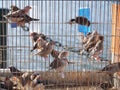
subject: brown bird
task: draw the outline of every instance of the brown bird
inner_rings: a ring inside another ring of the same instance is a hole
[[[31,51],[31,52],[36,49],[42,50],[45,45],[46,45],[47,41],[43,40],[40,36],[36,42],[35,42]]]
[[[29,11],[28,9],[28,12],[27,11],[25,16],[24,16],[23,20],[22,20],[16,23],[19,23],[17,24],[24,23],[25,24],[26,23],[30,23],[32,21],[38,21],[39,19],[32,18],[29,16],[27,14]],[[15,12],[19,10],[22,10],[20,9],[16,6],[12,5],[10,10],[12,14],[14,12]],[[29,6],[25,6],[28,7],[29,8]]]
[[[14,11],[11,13],[6,14],[8,15],[3,15],[4,17],[12,22],[16,23],[22,20],[23,20],[23,19],[27,14],[31,8],[30,6],[26,6],[24,9],[16,10],[18,11]]]
[[[20,78],[19,76],[19,80],[22,86],[25,87],[26,85],[30,85],[31,81],[30,77],[31,75],[31,73],[27,72],[26,72],[22,74]]]
[[[85,50],[89,52],[89,49],[92,48],[99,46],[98,45],[98,41],[100,44],[100,41],[102,46],[104,45],[102,45],[104,40],[104,36],[100,35],[101,34],[96,34],[93,38],[93,40],[89,42],[84,46],[85,48]],[[96,46],[96,44],[97,44],[97,45]]]
[[[109,73],[112,74],[113,74],[120,71],[120,62],[115,62],[117,63],[113,63],[106,66],[102,69],[100,71],[104,72],[104,71]]]
[[[6,15],[4,15],[4,17],[13,23],[15,23],[19,26],[23,28],[23,30],[26,30],[26,28],[28,32],[29,30],[29,29],[26,25],[25,27],[25,23],[30,23],[32,21],[37,21],[40,19],[31,18],[31,17],[27,15],[29,11],[31,8],[30,6],[26,6],[24,9],[20,9],[16,6],[12,5],[10,10],[11,12]]]
[[[90,22],[87,18],[82,16],[79,16],[74,19],[72,19],[68,22],[65,23],[72,24],[76,24],[76,23],[81,25],[90,26],[91,23]]]
[[[38,46],[40,43],[39,39],[40,40],[44,41],[42,40],[46,41],[46,36],[45,35],[41,33],[39,35],[37,32],[34,32],[30,33],[30,38],[32,39],[33,45],[31,52],[38,48]],[[39,40],[39,44],[38,42]],[[41,38],[42,38],[42,39],[41,40]],[[41,44],[42,44],[42,43],[41,42]]]
[[[11,12],[9,12],[7,15],[3,15],[3,17],[5,17],[6,19],[8,19],[9,22],[11,22],[11,23],[16,23],[17,24],[17,26],[19,26],[23,28],[23,30],[29,31],[29,28],[27,26],[25,26],[25,23],[27,23],[27,22],[29,23],[28,20],[30,17],[27,15],[30,9],[32,8],[30,6],[26,6],[24,9],[20,9],[17,6],[11,6],[11,10],[10,10]],[[29,17],[29,18],[28,17]],[[28,19],[27,18],[28,18]],[[27,22],[26,21],[27,21]]]
[[[105,83],[101,83],[100,86],[103,90],[108,90],[114,86],[111,82],[103,82]],[[114,88],[113,90],[115,90]]]
[[[42,84],[41,86],[42,82],[38,82],[41,81],[41,77],[39,73],[30,73],[26,72],[21,76],[20,81],[24,89],[24,90],[28,89],[28,86],[30,90],[44,90],[42,89],[40,88],[44,88]]]
[[[9,77],[7,77],[6,76],[5,81],[0,81],[0,90],[4,90],[2,89],[7,90],[13,90],[13,87],[17,85],[14,85],[12,81],[11,81]]]
[[[64,73],[65,67],[69,64],[74,64],[74,62],[69,62],[67,58],[61,58],[63,59],[56,58],[51,62],[50,66],[50,70],[55,70],[61,74],[62,78],[64,78]]]
[[[103,49],[103,46],[104,36],[100,35],[97,31],[93,31],[93,32],[87,35],[85,39],[87,40],[84,40],[83,44],[84,48],[80,53],[81,55],[85,50],[88,54],[89,52],[90,57],[100,61],[102,59],[98,56],[102,53]]]
[[[38,52],[35,54],[32,55],[38,55],[45,58],[46,59],[47,58],[49,54],[51,54],[52,51],[55,44],[52,40],[52,42],[48,42],[42,47],[44,48],[39,50],[38,48]]]
[[[60,59],[56,58],[51,62],[50,67],[52,69],[54,69],[59,72],[63,72],[65,68],[68,64],[70,64],[67,58]]]
[[[15,76],[20,76],[24,73],[13,66],[10,66],[9,68],[10,70],[14,77]]]

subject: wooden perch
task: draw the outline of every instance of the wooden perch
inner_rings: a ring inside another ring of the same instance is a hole
[[[50,83],[46,86],[51,87],[55,86],[53,85],[58,86],[88,86],[89,84],[89,86],[93,85],[91,86],[96,85],[94,86],[99,85],[102,83],[107,81],[109,82],[111,78],[107,73],[102,73],[104,72],[98,73],[96,72],[98,71],[94,71],[78,72],[65,72],[65,74],[64,72],[65,76],[63,79],[60,74],[56,72],[51,72],[47,71],[49,72],[38,72],[40,73],[43,80],[46,80]],[[3,77],[11,75],[10,71],[8,70],[1,70],[0,75],[0,77]],[[32,73],[31,71],[30,73]]]

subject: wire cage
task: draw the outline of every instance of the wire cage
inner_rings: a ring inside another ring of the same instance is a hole
[[[100,70],[111,62],[117,62],[119,60],[119,47],[114,47],[117,45],[119,46],[119,32],[117,32],[116,28],[119,28],[119,22],[118,20],[118,25],[116,25],[117,20],[120,18],[115,16],[119,15],[119,10],[113,17],[113,11],[117,11],[118,7],[114,10],[113,4],[114,5],[118,5],[119,7],[119,0],[104,0],[100,1],[96,0],[93,1],[91,0],[66,1],[58,1],[54,0],[50,1],[34,0],[1,0],[0,3],[1,4],[0,9],[0,63],[1,71],[0,75],[1,75],[0,79],[2,80],[2,77],[11,75],[8,68],[11,65],[17,68],[21,71],[28,72],[39,72],[41,75],[43,79],[49,81],[44,85],[44,89],[52,90],[54,89],[58,90],[62,88],[71,88],[70,90],[78,89],[79,90],[92,90],[90,89],[100,90],[102,83],[106,81],[109,81],[111,77],[105,73],[97,73],[96,75],[96,71]],[[32,53],[30,50],[32,49],[33,44],[30,35],[31,32],[35,32],[44,34],[45,35],[53,40],[59,42],[62,46],[63,44],[64,48],[59,46],[54,46],[55,51],[56,50],[61,51],[65,50],[69,52],[69,56],[67,57],[69,61],[74,62],[74,64],[70,64],[66,67],[64,72],[65,74],[64,78],[60,77],[59,73],[58,73],[54,71],[49,71],[50,67],[49,68],[50,63],[55,59],[50,55],[48,57],[46,61],[45,58],[36,55],[32,55],[32,54],[37,52],[35,49]],[[95,30],[100,34],[104,36],[103,49],[103,53],[99,56],[103,59],[102,61],[98,61],[93,59],[88,58],[87,55],[80,55],[79,49],[83,49],[82,39],[82,35],[85,35],[90,32],[92,32]],[[39,19],[39,21],[33,21],[25,25],[29,27],[29,31],[25,31],[20,27],[13,24],[3,17],[3,15],[7,14],[9,12],[11,5],[14,5],[22,9],[26,6],[30,6],[33,8],[29,11],[28,15],[35,18]],[[76,17],[78,16],[83,16],[87,17],[90,21],[91,23],[89,27],[82,25],[76,24],[72,24],[72,25],[65,23],[67,22],[71,19]],[[30,86],[27,86],[28,89],[33,90],[40,90],[38,89],[30,89]],[[116,50],[118,50],[118,53],[116,54]],[[118,41],[115,40],[116,36]],[[115,61],[115,57],[118,57]],[[18,89],[21,90],[25,90],[23,89]],[[12,89],[8,89],[6,90],[10,90]],[[114,36],[113,34],[114,31]]]

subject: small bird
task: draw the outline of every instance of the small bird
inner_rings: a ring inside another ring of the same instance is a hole
[[[22,86],[24,87],[26,84],[30,84],[31,80],[30,78],[31,74],[32,73],[26,72],[22,74],[19,78],[20,81]]]
[[[41,73],[35,72],[33,74],[32,73],[30,77],[33,82],[32,83],[33,86],[37,86],[35,85],[43,83],[41,84],[45,85],[50,83],[54,83],[52,82],[47,80],[43,80],[41,75],[39,74]]]
[[[33,55],[38,55],[45,58],[46,59],[47,58],[49,54],[51,54],[52,51],[55,44],[52,40],[51,42],[47,42],[43,47],[43,49],[38,49],[38,52],[35,54]]]
[[[4,17],[9,20],[9,21],[13,23],[17,23],[17,25],[23,28],[23,30],[27,29],[28,32],[29,30],[29,29],[26,25],[25,27],[25,23],[30,23],[32,21],[37,21],[40,19],[31,18],[31,17],[27,15],[29,11],[31,8],[30,6],[26,6],[24,9],[20,9],[16,6],[14,6],[12,4],[10,11],[12,11],[7,14],[8,15],[3,15],[3,17]]]
[[[11,81],[9,77],[7,77],[6,76],[5,81],[0,81],[0,90],[4,90],[2,89],[7,90],[13,90],[13,87],[17,85],[14,85],[12,81]]]
[[[107,74],[112,78],[114,78],[113,74],[114,76],[114,73],[119,72],[120,72],[120,62],[116,62],[116,63],[109,64],[104,67],[102,68],[104,69],[99,70],[98,73],[103,73],[103,72]]]
[[[45,35],[41,33],[39,34],[37,32],[32,32],[32,33],[30,33],[30,37],[32,39],[33,46],[31,52],[38,48],[38,46],[40,44],[40,40],[41,42],[44,40],[45,43],[47,37]],[[38,42],[39,41],[39,43]],[[42,40],[42,41],[41,40]]]
[[[23,20],[19,21],[18,24],[19,25],[21,23],[30,23],[32,21],[39,21],[39,19],[32,18],[29,16],[27,14],[29,11],[28,9],[28,12],[27,11],[25,16],[24,16]],[[22,10],[20,9],[16,6],[14,6],[12,5],[10,10],[12,14],[14,12],[15,12],[19,10]],[[25,6],[29,8],[31,7],[27,6]]]
[[[83,39],[83,50],[79,53],[81,54],[86,51],[89,55],[88,56],[93,59],[94,57],[94,59],[99,61],[102,60],[99,56],[101,54],[103,50],[103,46],[104,36],[100,35],[95,29],[93,32],[87,33],[89,34],[85,37],[83,37],[84,41]]]
[[[106,73],[114,75],[113,74],[120,71],[120,62],[115,62],[117,63],[113,63],[106,66],[102,69],[99,71],[97,72],[106,72]]]
[[[13,11],[7,14],[8,15],[3,15],[3,17],[4,17],[12,22],[15,22],[16,23],[22,20],[23,20],[23,19],[27,14],[31,8],[30,6],[26,6],[24,9],[16,10],[18,11]]]
[[[59,72],[63,72],[65,68],[68,64],[69,63],[67,58],[61,59],[56,58],[51,62],[50,67],[52,69],[54,69]]]
[[[10,66],[9,68],[10,70],[14,77],[15,76],[20,76],[24,73],[13,66]]]
[[[36,42],[35,42],[31,51],[31,52],[36,49],[42,50],[45,45],[46,45],[47,41],[43,40],[40,36]]]
[[[108,90],[113,87],[113,84],[109,82],[103,82],[105,83],[101,83],[100,86],[103,90]]]
[[[83,53],[85,50],[88,54],[89,53],[91,49],[95,46],[96,42],[95,40],[96,38],[97,33],[98,35],[97,31],[93,30],[95,31],[89,33],[85,36],[82,36],[83,41],[82,39],[83,46],[83,50],[79,53],[82,54],[83,54]],[[93,44],[93,42],[94,42],[94,43]]]
[[[89,27],[91,23],[90,22],[87,18],[82,16],[79,16],[74,19],[72,19],[68,22],[66,23],[71,24],[77,24],[75,23],[82,25],[88,26]]]
[[[14,23],[15,23],[19,26],[23,28],[23,30],[29,31],[29,29],[26,25],[25,27],[25,21],[22,19],[28,20],[25,18],[29,15],[27,15],[29,11],[31,8],[30,6],[26,6],[24,9],[20,9],[16,6],[12,5],[10,11],[7,15],[3,15],[4,18],[5,16],[6,20],[7,18],[9,22]]]
[[[65,67],[69,64],[74,64],[74,62],[69,62],[67,58],[61,58],[63,59],[55,58],[51,63],[49,66],[50,68],[50,70],[55,70],[61,74],[62,78],[64,78],[64,73]]]

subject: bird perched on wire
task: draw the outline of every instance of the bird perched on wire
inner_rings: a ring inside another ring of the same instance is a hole
[[[13,66],[8,67],[10,70],[13,76],[20,76],[24,73],[23,72],[19,70],[15,67]]]
[[[69,64],[74,64],[74,62],[67,61],[69,60],[66,58],[58,59],[60,58],[54,58],[54,59],[49,66],[50,68],[50,70],[55,70],[61,74],[62,78],[64,78],[64,73],[65,67]]]
[[[87,18],[82,16],[79,16],[74,19],[72,19],[68,22],[65,23],[72,24],[77,24],[75,23],[82,25],[88,26],[89,27],[91,23],[90,22]]]
[[[93,31],[93,32],[88,33],[86,37],[82,37],[83,40],[84,38],[83,43],[83,50],[79,53],[81,54],[85,51],[89,54],[90,58],[94,58],[95,60],[99,60],[100,62],[101,58],[99,56],[102,52],[103,50],[103,46],[104,36],[100,35],[97,31]]]

